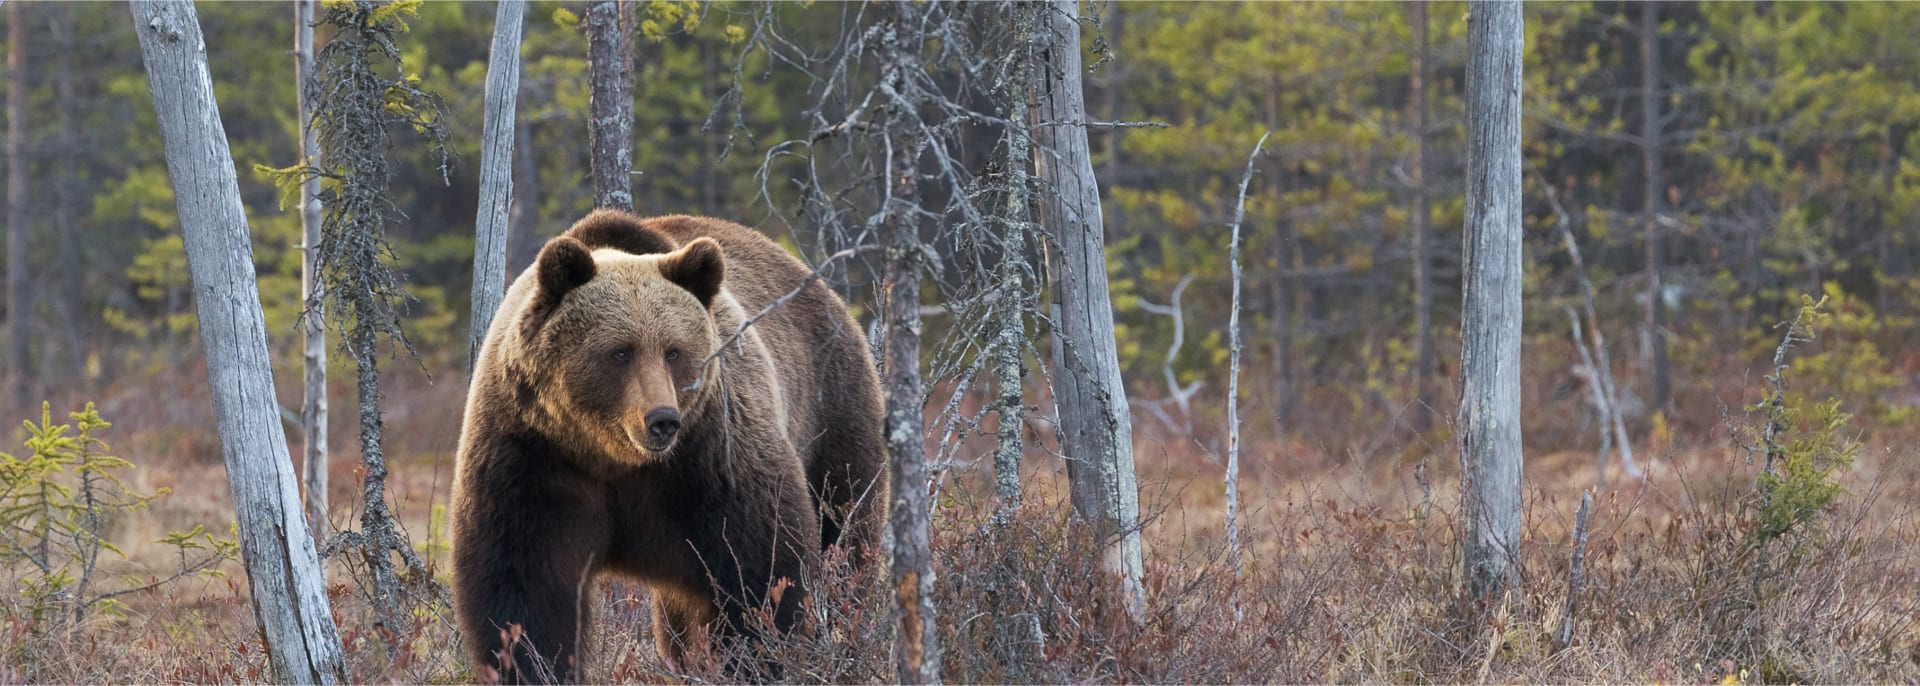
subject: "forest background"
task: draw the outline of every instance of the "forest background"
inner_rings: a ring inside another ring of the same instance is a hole
[[[1508,678],[1714,680],[1767,670],[1766,679],[1916,679],[1914,409],[1920,400],[1920,96],[1920,5],[1908,3],[1660,3],[1650,27],[1639,5],[1601,2],[1529,5],[1525,72],[1526,230],[1525,416],[1530,539],[1545,546],[1529,580],[1546,594],[1563,580],[1572,514],[1583,488],[1602,485],[1595,543],[1617,557],[1597,567],[1621,613],[1593,621],[1598,647],[1583,660],[1545,660],[1521,643],[1485,654]],[[1226,241],[1248,152],[1270,130],[1245,199],[1243,440],[1250,550],[1297,606],[1285,625],[1289,662],[1224,673],[1137,672],[1171,680],[1281,673],[1304,679],[1467,679],[1486,666],[1417,637],[1449,575],[1425,517],[1452,507],[1464,176],[1465,3],[1431,3],[1421,46],[1410,5],[1395,3],[1127,3],[1096,4],[1086,33],[1088,114],[1097,121],[1146,123],[1093,129],[1121,359],[1132,403],[1149,538],[1163,576],[1209,567],[1220,538],[1219,457],[1225,453],[1230,274]],[[26,271],[8,274],[7,326],[29,332],[1,404],[12,452],[46,400],[55,419],[95,401],[137,490],[173,492],[115,526],[129,575],[165,574],[172,548],[141,543],[201,523],[217,531],[231,520],[172,193],[133,27],[120,3],[25,3],[24,77],[5,82],[25,95],[24,143],[4,161],[27,168],[28,204],[18,208]],[[405,276],[410,353],[396,351],[385,416],[394,503],[417,546],[444,559],[443,513],[462,403],[482,105],[493,5],[426,3],[400,42],[407,68],[444,99],[453,164],[444,171],[423,140],[400,134],[391,188],[407,221],[392,228],[393,262]],[[798,207],[796,160],[768,153],[816,125],[798,116],[817,84],[749,40],[764,12],[752,4],[649,3],[636,50],[633,202],[641,214],[705,213],[758,227],[804,256],[823,256]],[[1828,428],[1858,455],[1833,476],[1849,495],[1825,509],[1836,525],[1817,542],[1848,541],[1873,552],[1834,561],[1874,604],[1859,636],[1835,620],[1766,639],[1783,652],[1741,652],[1716,643],[1711,620],[1655,621],[1662,587],[1725,572],[1693,561],[1753,478],[1734,427],[1765,397],[1772,359],[1805,294],[1824,299],[1831,316],[1793,353],[1791,392],[1836,401],[1854,421]],[[200,9],[217,96],[241,180],[283,407],[299,408],[300,220],[269,172],[299,161],[290,11],[281,3],[204,3]],[[508,272],[593,204],[587,173],[587,54],[574,6],[532,3],[523,44]],[[245,589],[217,579],[170,586],[162,597],[128,596],[129,612],[161,620],[113,629],[152,639],[156,625],[220,649],[154,657],[135,639],[92,649],[121,657],[37,668],[38,679],[86,681],[112,663],[152,679],[226,680],[247,667],[245,617],[218,600]],[[1566,313],[1583,305],[1583,274],[1611,349],[1617,396],[1645,481],[1597,451],[1604,432]],[[784,37],[837,36],[850,4],[778,5]],[[828,279],[867,320],[878,260]],[[936,466],[964,494],[988,479],[980,450]],[[357,460],[335,454],[336,518],[354,518]],[[1406,627],[1354,629],[1349,613],[1371,602]],[[459,669],[450,653],[394,670],[424,678]],[[332,397],[349,408],[351,360],[336,354]],[[1039,484],[1060,483],[1058,460],[1035,452],[1027,463]],[[1430,604],[1362,597],[1359,585],[1436,597]],[[333,445],[351,452],[355,417],[335,411]],[[1650,643],[1632,627],[1651,623],[1698,631]],[[983,131],[971,163],[986,165],[996,140]],[[1423,122],[1412,96],[1420,62],[1427,101]],[[651,669],[647,650],[607,650]]]

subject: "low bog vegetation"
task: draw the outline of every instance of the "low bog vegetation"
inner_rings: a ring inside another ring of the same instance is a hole
[[[1830,319],[1821,303],[1808,303],[1776,351],[1781,361],[1751,391],[1752,402],[1722,410],[1720,442],[1658,453],[1646,481],[1616,480],[1596,493],[1580,589],[1571,588],[1574,512],[1591,474],[1590,457],[1549,453],[1530,461],[1522,583],[1491,619],[1473,620],[1457,608],[1456,492],[1451,454],[1442,446],[1415,463],[1386,467],[1287,456],[1278,445],[1253,445],[1250,454],[1267,456],[1245,478],[1247,561],[1238,577],[1225,560],[1218,469],[1186,442],[1141,443],[1149,554],[1145,621],[1134,625],[1109,601],[1093,556],[1071,532],[1062,465],[1038,454],[1028,461],[1028,499],[1009,523],[993,524],[988,475],[967,469],[950,474],[935,522],[943,675],[955,683],[1566,682],[1753,683],[1916,682],[1920,670],[1920,455],[1889,447],[1900,426],[1869,413],[1870,434],[1818,383],[1798,389],[1791,359]],[[0,455],[0,553],[8,567],[0,600],[0,682],[253,682],[270,678],[228,542],[194,526],[230,520],[217,467],[193,473],[164,454],[113,458],[102,438],[109,426],[90,405],[57,425],[50,410],[23,427],[22,451]],[[637,586],[610,581],[597,587],[587,679],[598,682],[715,682],[724,662],[779,669],[784,681],[890,682],[891,624],[883,580],[832,562],[813,583],[816,630],[754,648],[729,645],[684,673],[671,670],[654,653],[649,604]],[[472,680],[443,604],[427,603],[402,627],[375,627],[348,568],[335,566],[333,594],[355,681],[447,682]],[[426,560],[444,560],[444,497],[451,459],[442,446],[425,441],[395,461],[395,502]],[[448,432],[457,414],[397,417],[396,435],[416,435],[404,421]],[[448,403],[441,388],[402,387],[418,403]],[[152,519],[185,532],[155,537]],[[175,492],[148,485],[170,471]],[[1571,641],[1560,639],[1572,607]],[[169,508],[180,498],[203,506]]]

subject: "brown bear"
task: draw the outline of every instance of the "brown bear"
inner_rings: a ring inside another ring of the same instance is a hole
[[[794,257],[754,230],[719,219],[683,216],[645,218],[599,209],[550,242],[507,290],[475,366],[463,422],[452,501],[455,607],[471,658],[512,682],[580,679],[579,648],[593,578],[605,571],[637,579],[652,589],[658,651],[673,665],[709,636],[754,639],[757,609],[771,602],[774,629],[788,631],[800,620],[808,572],[828,545],[843,544],[858,562],[876,556],[888,507],[881,394],[864,336],[842,301]]]

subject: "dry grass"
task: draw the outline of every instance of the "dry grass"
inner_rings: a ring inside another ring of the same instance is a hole
[[[990,528],[986,463],[951,473],[936,523],[943,674],[952,682],[1690,682],[1920,682],[1920,457],[1888,429],[1869,434],[1871,445],[1842,480],[1849,490],[1799,560],[1756,583],[1753,560],[1738,550],[1741,504],[1757,470],[1707,435],[1643,458],[1651,476],[1635,483],[1615,473],[1596,501],[1587,584],[1570,647],[1554,645],[1566,600],[1570,529],[1580,492],[1595,480],[1591,452],[1534,450],[1529,459],[1523,583],[1490,622],[1470,622],[1453,604],[1457,578],[1453,535],[1457,468],[1445,438],[1370,440],[1367,459],[1356,459],[1361,440],[1285,443],[1267,438],[1248,447],[1245,481],[1247,565],[1237,580],[1223,561],[1221,472],[1194,440],[1169,440],[1143,429],[1138,455],[1147,521],[1149,606],[1142,626],[1117,619],[1091,561],[1068,530],[1062,464],[1037,454],[1029,460],[1029,501],[1012,527]],[[0,682],[255,682],[272,680],[247,611],[245,582],[232,565],[226,579],[188,581],[132,599],[126,618],[96,617],[78,629],[52,632],[23,618],[14,593],[0,594]],[[171,487],[173,495],[115,529],[131,558],[112,572],[146,574],[166,568],[166,547],[146,544],[167,530],[228,521],[231,513],[204,386],[190,371],[104,394],[101,404],[116,452],[136,463],[136,488]],[[824,571],[812,604],[828,620],[809,635],[785,637],[764,649],[788,681],[889,682],[889,621],[881,584],[839,568]],[[404,369],[392,380],[388,421],[395,504],[415,542],[442,561],[431,512],[447,498],[462,382],[444,377],[431,386]],[[400,638],[375,631],[345,567],[336,566],[334,595],[355,681],[450,682],[473,678],[442,609],[421,613]],[[592,681],[720,681],[722,656],[689,673],[673,673],[654,654],[645,594],[626,583],[602,583],[587,666]],[[334,502],[346,506],[357,499],[350,419],[336,412]],[[1009,616],[1038,623],[1042,644],[1006,643]],[[342,506],[335,522],[352,523],[358,515]],[[1027,655],[1025,667],[1009,669],[1008,655]],[[1236,621],[1228,599],[1238,596],[1244,618]]]

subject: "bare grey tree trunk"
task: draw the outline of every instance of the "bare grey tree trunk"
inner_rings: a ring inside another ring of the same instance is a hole
[[[1241,230],[1245,212],[1245,197],[1254,169],[1255,162],[1271,131],[1263,134],[1249,158],[1240,186],[1230,238],[1231,308],[1229,325],[1230,351],[1230,369],[1228,401],[1228,453],[1225,477],[1226,523],[1227,544],[1232,570],[1237,580],[1241,574],[1240,547],[1238,532],[1240,447],[1238,400],[1240,361],[1242,350],[1240,319],[1242,282],[1241,253]],[[1235,621],[1244,617],[1236,586],[1231,603]]]
[[[521,62],[519,52],[525,7],[525,0],[500,0],[497,10],[484,101],[484,117],[480,172],[479,208],[476,220],[476,237],[469,339],[470,353],[468,370],[471,374],[490,324],[503,296],[506,280],[507,239],[509,216],[513,193],[513,175],[516,104]]]
[[[1029,342],[1025,328],[1030,278],[1033,271],[1026,252],[1027,237],[1033,235],[1031,89],[1007,89],[1007,126],[1003,168],[1007,176],[1007,195],[999,240],[998,309],[994,314],[997,332],[993,350],[993,371],[998,391],[996,449],[994,454],[995,504],[991,522],[997,554],[989,586],[991,611],[994,615],[993,653],[1009,683],[1024,683],[1031,679],[1032,668],[1043,659],[1044,635],[1030,592],[1018,578],[1028,552],[1009,538],[1023,501],[1022,465],[1023,455],[1025,353]],[[1031,83],[1035,65],[1038,4],[1016,0],[1005,5],[1004,29],[1018,37],[1010,75],[1013,84]]]
[[[1522,8],[1518,0],[1496,0],[1473,5],[1470,18],[1467,81],[1468,159],[1465,215],[1463,339],[1461,365],[1464,386],[1459,411],[1458,428],[1463,480],[1464,563],[1471,600],[1494,603],[1517,578],[1521,512],[1522,452],[1520,418],[1520,388],[1523,257],[1521,211],[1521,81],[1524,38]]]
[[[997,317],[999,331],[995,351],[995,374],[999,392],[997,447],[994,458],[996,507],[993,521],[998,527],[1010,523],[1022,500],[1021,461],[1023,454],[1022,428],[1024,411],[1024,354],[1027,341],[1021,304],[1025,303],[1023,277],[1030,272],[1026,256],[1026,237],[1033,228],[1031,164],[1033,157],[1031,93],[1015,88],[1009,94],[1005,171],[1008,175],[1005,233],[1000,237],[1002,308]],[[1010,7],[1009,29],[1026,38],[1018,42],[1020,53],[1012,73],[1016,83],[1031,82],[1035,69],[1036,5],[1018,1]]]
[[[8,73],[9,81],[7,102],[8,124],[7,140],[8,176],[6,309],[8,320],[8,336],[6,349],[7,381],[12,390],[13,411],[24,414],[31,403],[32,381],[29,369],[28,342],[31,314],[27,268],[28,230],[26,215],[27,196],[26,121],[28,75],[25,56],[28,37],[23,3],[17,2],[6,8],[9,25]]]
[[[1644,177],[1643,202],[1647,273],[1646,312],[1646,336],[1649,368],[1652,384],[1651,412],[1664,412],[1671,403],[1671,385],[1664,311],[1662,241],[1658,218],[1660,208],[1662,125],[1659,118],[1659,26],[1656,2],[1643,2],[1641,6],[1640,46],[1642,70],[1643,173]]]
[[[327,366],[324,306],[314,292],[322,280],[316,267],[322,220],[321,182],[318,176],[308,175],[302,185],[300,206],[302,229],[301,289],[303,302],[311,304],[301,321],[304,386],[301,421],[307,517],[317,539],[330,535],[329,472]],[[303,165],[316,168],[322,164],[316,132],[312,128],[312,108],[309,99],[309,85],[313,77],[315,0],[295,0],[296,24],[295,48],[297,94]],[[323,581],[327,569],[322,566]]]
[[[886,430],[891,466],[891,492],[895,500],[890,511],[896,680],[903,684],[939,684],[940,652],[933,599],[935,575],[930,544],[931,508],[923,415],[926,395],[920,369],[921,323],[919,311],[922,249],[918,234],[918,217],[912,210],[918,195],[915,135],[908,112],[892,115],[884,141],[887,146],[883,203],[887,249],[883,275],[885,331],[882,350],[886,377]],[[914,67],[905,34],[919,29],[913,0],[895,0],[889,29],[883,40],[883,81],[898,84],[907,78],[900,73]]]
[[[1061,448],[1068,461],[1072,503],[1079,518],[1090,525],[1102,548],[1102,567],[1119,581],[1122,603],[1129,616],[1138,621],[1144,610],[1143,568],[1130,414],[1119,367],[1104,251],[1104,220],[1089,150],[1084,97],[1077,0],[1049,0],[1039,18],[1046,43],[1034,85],[1038,94],[1035,165],[1040,183],[1043,224],[1057,247],[1058,262],[1049,270],[1053,282],[1055,393],[1060,418]]]
[[[146,67],[179,211],[226,465],[234,499],[239,538],[255,613],[277,682],[336,683],[344,679],[342,648],[330,611],[314,543],[300,513],[298,491],[280,419],[245,215],[225,134],[214,97],[201,31],[192,2],[137,0],[130,5]]]
[[[1410,174],[1415,207],[1412,219],[1413,269],[1416,321],[1416,404],[1412,426],[1422,433],[1431,426],[1434,372],[1436,365],[1431,310],[1432,297],[1430,267],[1428,251],[1430,211],[1426,185],[1425,165],[1427,144],[1427,102],[1426,73],[1429,53],[1427,0],[1417,0],[1411,4],[1410,21],[1415,44],[1414,61],[1410,82],[1412,135],[1415,141]]]
[[[631,189],[631,160],[633,113],[633,54],[630,37],[621,25],[619,3],[612,0],[597,0],[588,4],[584,24],[585,32],[589,42],[590,120],[589,124],[590,174],[594,188],[596,206],[632,211],[634,207]]]

